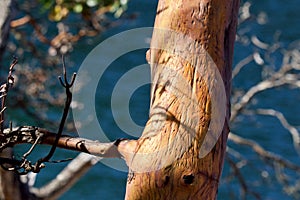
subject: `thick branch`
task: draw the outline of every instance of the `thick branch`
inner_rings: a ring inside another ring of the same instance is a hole
[[[63,136],[58,140],[58,147],[71,150],[88,153],[102,157],[121,157],[118,151],[117,147],[121,140],[117,140],[113,142],[107,143],[102,143],[98,141],[94,141],[86,139],[80,138],[65,135],[61,135]],[[5,144],[1,144],[0,149],[1,150],[9,146],[13,146],[17,144],[28,143],[34,143],[38,138],[38,144],[42,144],[51,145],[55,142],[56,137],[56,133],[51,132],[37,127],[29,126],[25,126],[21,127],[14,128],[11,132],[10,129],[4,129],[4,133],[9,139]]]
[[[55,199],[59,198],[59,197],[79,180],[82,176],[84,174],[94,165],[97,163],[100,158],[94,156],[81,153],[71,162],[68,165],[58,176],[46,185],[40,188],[31,188],[30,191],[38,198],[46,200]]]

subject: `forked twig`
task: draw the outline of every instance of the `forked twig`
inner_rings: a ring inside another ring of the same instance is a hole
[[[65,88],[66,96],[65,104],[63,112],[58,131],[55,135],[55,139],[49,152],[46,156],[40,159],[33,165],[27,158],[32,152],[38,143],[40,143],[43,135],[36,136],[37,127],[32,127],[29,132],[30,134],[32,146],[30,148],[27,152],[23,154],[22,158],[20,160],[13,158],[0,158],[0,164],[4,169],[9,171],[13,171],[21,175],[29,172],[33,172],[38,173],[45,165],[42,163],[47,162],[61,162],[69,160],[71,159],[56,161],[50,161],[58,145],[59,139],[61,138],[65,123],[67,118],[71,103],[72,99],[72,95],[71,88],[73,85],[76,77],[76,73],[73,74],[70,83],[67,79],[67,73],[64,58],[62,55],[63,74],[63,78],[59,76],[59,80],[62,86]],[[15,137],[19,138],[21,135],[16,135],[12,128],[12,124],[10,124],[10,129],[9,133],[4,134],[3,130],[4,112],[6,108],[6,100],[8,89],[13,85],[14,81],[12,74],[13,69],[17,62],[17,59],[15,58],[9,69],[9,72],[6,83],[2,85],[0,89],[2,101],[0,115],[1,135],[2,133],[1,142],[1,146],[4,148],[10,146]]]
[[[38,160],[35,165],[35,172],[39,172],[40,168],[39,166],[44,162],[49,162],[49,161],[53,155],[57,147],[59,139],[62,135],[62,134],[64,127],[68,114],[70,107],[70,106],[72,99],[72,94],[71,90],[70,90],[74,83],[76,77],[76,73],[73,73],[70,83],[67,79],[67,74],[64,57],[62,54],[63,75],[63,80],[61,76],[59,76],[59,80],[61,84],[65,89],[66,95],[66,99],[62,117],[60,123],[59,127],[54,143],[51,148],[47,156],[44,157]]]

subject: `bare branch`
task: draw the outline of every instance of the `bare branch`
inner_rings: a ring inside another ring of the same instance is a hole
[[[253,150],[255,152],[261,157],[267,160],[272,161],[281,165],[289,169],[293,170],[297,172],[300,172],[300,166],[295,164],[291,162],[272,152],[266,150],[256,142],[252,140],[243,138],[231,132],[227,138],[237,144],[241,145],[245,145],[251,147]]]
[[[226,159],[233,170],[235,175],[237,178],[241,185],[241,191],[240,198],[242,199],[246,199],[246,197],[245,196],[248,190],[247,184],[244,178],[240,172],[239,168],[235,165],[237,164],[227,156]]]
[[[273,78],[268,79],[260,82],[249,89],[243,96],[232,108],[231,113],[231,117],[230,121],[233,121],[237,116],[240,111],[245,108],[253,97],[260,92],[264,91],[268,89],[274,88],[288,84],[293,85],[300,87],[300,82],[296,81],[299,79],[296,75],[291,74],[287,74],[283,75],[283,73],[279,72],[273,75],[274,78],[279,76],[279,78],[274,80]]]
[[[258,37],[254,35],[254,36],[251,37],[251,42],[256,46],[261,49],[268,50],[270,48],[269,44],[265,43],[258,39]]]
[[[12,76],[13,70],[15,66],[18,62],[18,61],[17,57],[14,57],[13,61],[10,66],[9,69],[9,71],[7,77],[6,83],[2,84],[0,89],[1,97],[1,104],[0,121],[0,130],[2,135],[3,130],[4,114],[5,109],[6,111],[6,102],[7,94],[10,88],[13,86],[14,82],[14,77]]]
[[[56,146],[61,148],[83,152],[95,155],[102,157],[116,158],[121,158],[122,149],[118,147],[124,139],[120,139],[110,143],[101,143],[97,141],[93,141],[81,138],[76,138],[66,135],[62,135],[57,142]],[[5,129],[3,133],[3,137],[5,140],[0,145],[0,152],[9,147],[11,147],[17,144],[28,143],[35,144],[45,144],[52,145],[56,142],[57,138],[57,134],[50,132],[46,130],[35,127],[29,126],[24,126],[22,127]],[[38,173],[41,169],[45,167],[44,162],[54,162],[49,160],[44,160],[42,163],[40,158],[36,163],[32,164],[31,161],[26,159],[28,152],[19,160],[15,158],[0,158],[0,164],[2,168],[8,171],[13,171],[20,175],[24,175],[30,172]],[[32,148],[28,151],[30,152],[34,149]],[[71,159],[67,159],[66,161]]]
[[[40,188],[30,188],[30,190],[36,197],[41,198],[46,200],[55,199],[59,198],[59,197],[79,180],[82,176],[84,174],[102,158],[98,157],[97,157],[83,153],[81,153],[71,162],[70,162],[66,168],[57,175],[55,179],[51,180],[48,184]]]
[[[42,158],[37,161],[34,167],[34,172],[39,172],[40,170],[40,165],[41,167],[43,166],[42,164],[43,162],[47,162],[50,160],[54,153],[58,144],[59,140],[62,135],[63,130],[66,122],[72,99],[72,94],[71,90],[70,90],[73,85],[74,81],[75,81],[76,73],[73,74],[70,84],[67,78],[67,73],[64,58],[62,54],[63,77],[63,81],[61,77],[59,77],[59,80],[62,86],[65,88],[66,96],[65,104],[63,112],[58,131],[56,135],[56,137],[49,152],[46,156]],[[36,143],[37,142],[33,143],[36,144]]]
[[[24,154],[23,155],[24,160],[34,149],[38,143],[39,139],[40,141],[40,136],[38,136],[33,144],[28,151]]]
[[[98,141],[94,141],[86,139],[73,137],[72,136],[62,135],[58,141],[57,147],[77,151],[108,158],[120,158],[121,156],[117,148],[119,144],[123,139],[120,139],[113,142],[107,143],[102,143]],[[21,127],[13,128],[12,132],[10,129],[5,129],[4,132],[5,135],[9,134],[12,137],[7,141],[5,145],[1,144],[0,149],[1,150],[5,148],[13,146],[17,144],[32,143],[36,142],[36,138],[40,138],[38,142],[40,144],[52,145],[56,139],[57,134],[37,127],[29,126],[25,126]]]
[[[294,147],[299,155],[300,155],[300,135],[298,131],[294,126],[290,125],[282,113],[273,109],[257,109],[256,112],[257,113],[261,115],[267,115],[275,117],[279,120],[283,127],[288,130],[292,137]]]
[[[241,110],[247,105],[254,96],[255,95],[260,92],[268,89],[273,88],[286,84],[286,83],[280,80],[276,81],[270,80],[265,80],[252,87],[246,92],[240,100],[239,102],[232,106],[231,115],[231,120],[229,121],[233,121]]]
[[[245,179],[241,173],[241,172],[237,164],[228,156],[226,156],[226,159],[233,170],[233,172],[236,178],[237,178],[241,185],[241,192],[239,200],[240,199],[247,199],[246,196],[248,193],[252,195],[257,199],[261,199],[260,195],[257,193],[248,188],[248,185]]]
[[[232,72],[232,79],[236,78],[235,77],[240,71],[243,67],[250,63],[253,59],[253,55],[252,54],[243,59],[239,62],[237,63]]]

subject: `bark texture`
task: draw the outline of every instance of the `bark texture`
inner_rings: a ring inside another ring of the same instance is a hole
[[[231,68],[239,2],[238,0],[160,0],[158,5],[155,23],[155,28],[172,30],[193,39],[193,43],[184,39],[177,39],[176,43],[187,47],[183,50],[191,54],[197,54],[192,64],[186,59],[173,53],[177,50],[172,51],[172,37],[164,37],[158,32],[153,34],[150,51],[147,56],[151,64],[152,82],[150,116],[142,136],[138,141],[123,141],[118,147],[129,167],[130,171],[128,177],[125,200],[148,199],[216,199],[218,186],[223,164],[227,138],[229,130],[230,104],[229,100],[231,83]],[[211,63],[206,64],[208,74],[202,75],[195,71],[196,65],[204,65],[208,55],[200,53],[204,50],[210,55],[218,69],[223,80],[226,92],[226,115],[223,130],[214,147],[205,157],[201,158],[200,150],[212,119],[212,107],[208,84],[202,76],[206,76],[213,80],[215,75],[210,73]],[[185,98],[186,87],[191,87],[192,98],[198,103],[197,108],[192,105],[193,99]],[[163,49],[157,49],[155,44],[163,45]],[[182,76],[182,81],[175,77]]]

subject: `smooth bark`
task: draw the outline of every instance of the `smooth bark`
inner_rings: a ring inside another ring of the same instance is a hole
[[[152,75],[152,87],[150,117],[142,136],[139,140],[122,142],[119,148],[131,170],[128,177],[126,195],[126,200],[149,199],[215,199],[216,197],[223,164],[227,138],[229,130],[230,104],[231,70],[233,51],[236,30],[239,0],[224,1],[220,0],[184,0],[159,0],[155,24],[155,28],[173,30],[194,39],[195,43],[186,46],[191,48],[184,50],[190,53],[199,53],[194,63],[203,63],[206,59],[205,55],[200,53],[202,48],[211,56],[221,75],[225,86],[227,103],[225,123],[221,134],[216,144],[209,154],[202,159],[199,152],[212,118],[211,96],[204,80],[199,74],[195,73],[195,67],[179,56],[172,54],[168,42],[171,38],[161,38],[161,34],[154,34],[152,39],[150,52],[147,53],[150,60]],[[182,103],[178,98],[178,94],[169,88],[181,88],[182,81],[174,81],[174,76],[180,76],[192,87],[192,91],[199,104],[199,111],[194,113],[188,111],[190,102],[186,99]],[[163,127],[156,132],[151,132],[156,123],[163,119],[159,118],[160,112],[165,115]],[[180,131],[184,125],[188,124],[195,119],[198,119],[198,125],[191,130],[187,129]],[[190,140],[190,146],[185,150],[177,140],[184,142]],[[163,43],[168,50],[156,49],[154,44]],[[153,152],[157,152],[156,156],[161,159],[144,158]],[[165,147],[169,148],[169,144],[176,144],[169,150],[161,150]],[[205,76],[216,76],[208,71]],[[171,66],[171,73],[164,70]],[[193,129],[196,135],[191,137]],[[181,155],[176,158],[174,152]],[[183,43],[190,41],[177,41]],[[144,167],[144,171],[138,170]],[[213,66],[207,65],[208,69]],[[157,168],[152,168],[154,164]],[[146,167],[150,168],[147,172]]]

